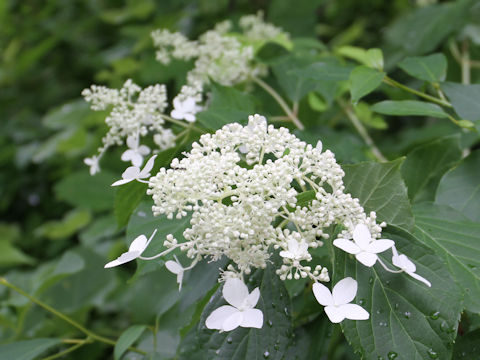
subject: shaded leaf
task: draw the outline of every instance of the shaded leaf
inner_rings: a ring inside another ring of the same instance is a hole
[[[345,172],[344,183],[347,191],[354,197],[359,199],[366,212],[375,211],[380,222],[384,221],[389,224],[398,226],[408,230],[413,228],[414,222],[407,194],[407,190],[400,173],[400,167],[405,159],[401,158],[394,161],[384,163],[368,162],[342,166]]]
[[[425,81],[434,82],[439,82],[445,80],[447,68],[447,61],[445,55],[439,53],[427,56],[417,57],[408,57],[401,61],[398,65],[400,68],[410,75],[414,77]]]
[[[61,343],[61,339],[45,338],[37,338],[37,339],[14,342],[8,344],[0,345],[0,358],[5,360],[9,359],[22,360],[32,360],[36,358],[42,354],[49,349]]]
[[[480,151],[477,150],[464,159],[458,166],[444,175],[439,184],[435,200],[436,203],[450,206],[461,212],[465,216],[473,221],[480,222]]]
[[[399,101],[387,100],[374,104],[371,109],[376,112],[387,115],[400,116],[429,116],[439,118],[447,118],[448,116],[441,107],[435,104],[424,102],[412,100],[401,100]]]
[[[144,325],[132,325],[122,333],[116,342],[114,349],[114,359],[116,360],[120,359],[130,346],[140,337],[147,327]]]
[[[450,100],[455,111],[462,119],[470,120],[475,122],[480,121],[480,84],[467,85],[448,82],[442,84],[441,88]]]
[[[429,203],[425,203],[414,206],[414,211],[416,223],[415,234],[418,239],[435,250],[437,254],[443,258],[454,278],[464,292],[466,309],[475,312],[480,312],[480,223],[474,223],[452,208]]]
[[[350,75],[350,90],[352,101],[355,103],[363,97],[368,94],[375,90],[381,84],[384,77],[385,77],[385,73],[379,71],[365,66],[359,66],[352,71]]]

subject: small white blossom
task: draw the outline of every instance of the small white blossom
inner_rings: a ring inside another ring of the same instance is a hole
[[[177,275],[177,282],[179,285],[179,291],[181,291],[184,273],[185,270],[176,257],[174,255],[175,261],[169,260],[165,262],[165,265],[168,270],[173,273]]]
[[[356,320],[365,320],[369,318],[369,313],[359,305],[350,303],[355,298],[357,291],[357,281],[350,277],[348,277],[339,281],[333,288],[332,293],[325,285],[318,283],[313,283],[313,292],[316,299],[324,308],[325,312],[332,323],[339,323],[345,319]]]
[[[393,254],[392,261],[393,265],[399,268],[405,272],[412,277],[424,283],[429,287],[431,287],[431,283],[426,279],[416,273],[416,266],[407,256],[403,254],[399,254],[395,247],[393,245],[392,250]]]
[[[385,239],[377,240],[373,240],[370,232],[367,226],[363,224],[357,224],[353,232],[353,242],[349,240],[340,238],[334,240],[333,245],[348,253],[355,255],[356,259],[364,265],[370,267],[374,265],[378,259],[377,254],[387,250],[395,244],[393,240]]]
[[[260,296],[260,292],[258,286],[250,294],[247,287],[239,278],[228,278],[224,284],[222,292],[224,299],[231,305],[224,305],[215,310],[207,317],[205,325],[210,329],[216,329],[222,331],[229,331],[233,330],[239,326],[247,328],[262,328],[263,324],[263,314],[261,310],[255,308]]]
[[[284,258],[286,258],[294,260],[300,260],[304,258],[309,256],[308,251],[308,244],[304,242],[303,241],[299,243],[298,241],[292,238],[290,238],[287,243],[288,245],[287,250],[280,251],[279,255]]]
[[[132,165],[138,167],[142,166],[144,156],[148,155],[150,153],[150,149],[148,146],[139,144],[139,135],[131,135],[127,137],[126,143],[129,148],[122,154],[121,159],[123,161],[131,161]]]
[[[201,110],[202,108],[196,104],[196,100],[192,97],[189,97],[183,100],[183,101],[177,97],[173,101],[174,108],[171,112],[171,116],[175,119],[183,120],[183,119],[189,122],[195,122],[196,118],[195,114]]]
[[[153,169],[154,161],[157,155],[153,155],[147,162],[141,171],[139,167],[135,166],[128,167],[122,174],[122,179],[115,182],[110,186],[117,186],[122,185],[135,180],[146,183],[148,182],[142,179],[150,178],[150,171]]]
[[[99,161],[99,157],[97,156],[92,156],[92,157],[84,159],[84,163],[90,167],[89,172],[90,170],[90,175],[94,175],[100,171]]]
[[[147,241],[146,235],[141,235],[134,239],[129,247],[128,251],[122,254],[116,259],[106,264],[104,267],[107,268],[115,267],[131,261],[135,259],[140,257],[147,247],[155,235],[157,230],[155,230]]]

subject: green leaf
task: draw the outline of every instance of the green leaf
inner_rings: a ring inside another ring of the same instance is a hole
[[[442,84],[441,88],[450,100],[455,111],[462,119],[470,120],[476,122],[480,122],[480,84],[470,85],[466,85],[448,82]]]
[[[407,194],[407,190],[399,169],[405,159],[401,158],[394,161],[382,163],[370,162],[366,162],[350,165],[343,165],[342,167],[345,172],[344,182],[347,192],[354,197],[359,199],[366,212],[375,211],[380,222],[384,221],[389,224],[398,226],[408,230],[413,229],[414,222]]]
[[[442,108],[435,104],[424,102],[412,100],[405,100],[397,101],[387,100],[374,104],[371,109],[376,112],[387,115],[398,116],[429,116],[439,118],[447,118],[448,114],[444,112]]]
[[[147,186],[142,183],[135,181],[119,187],[115,195],[114,206],[114,212],[119,228],[120,228],[128,224],[128,220],[135,209],[144,197],[146,193]]]
[[[439,82],[445,80],[447,68],[447,61],[445,55],[438,53],[427,56],[417,57],[408,57],[401,61],[398,66],[407,73],[412,76],[419,79],[430,82]]]
[[[464,335],[458,336],[454,347],[453,360],[476,360],[480,359],[480,328]]]
[[[253,273],[247,283],[250,291],[259,285],[261,296],[256,308],[262,310],[264,317],[264,324],[262,329],[248,328],[238,328],[230,332],[221,332],[206,329],[205,320],[214,310],[225,303],[222,296],[222,286],[217,290],[203,311],[197,328],[189,334],[180,345],[180,359],[196,360],[205,359],[231,360],[250,359],[282,359],[289,343],[293,330],[290,316],[291,306],[288,294],[282,282],[275,273],[275,268],[269,265],[265,270],[258,270]]]
[[[367,61],[366,65],[379,71],[383,71],[384,64],[383,53],[381,49],[377,48],[367,49]]]
[[[146,257],[153,256],[165,250],[163,243],[168,234],[172,234],[180,242],[184,242],[183,233],[186,228],[190,226],[191,215],[187,215],[181,219],[167,219],[165,215],[158,216],[154,216],[151,209],[152,203],[151,201],[141,203],[134,212],[131,217],[127,229],[127,240],[129,245],[137,236],[144,234],[148,238],[156,228],[157,230],[155,237],[142,255]],[[161,259],[152,261],[138,260],[137,265],[136,277],[140,276],[164,266],[162,260],[172,258],[173,252]]]
[[[56,221],[50,221],[45,223],[39,227],[35,231],[36,236],[44,236],[48,238],[53,240],[62,239],[66,238],[74,234],[79,230],[86,226],[91,220],[91,213],[87,210],[76,209],[67,213],[62,220]]]
[[[32,360],[36,358],[42,354],[49,349],[61,343],[61,339],[45,338],[37,338],[37,339],[14,342],[8,344],[0,345],[0,359],[23,360]]]
[[[140,337],[147,327],[144,325],[132,325],[121,334],[116,343],[114,349],[114,359],[116,360],[120,359],[130,346]]]
[[[381,84],[384,77],[385,77],[385,73],[379,71],[365,66],[359,66],[352,71],[350,75],[350,91],[353,104],[354,103],[358,102],[361,98],[375,90]]]
[[[58,199],[66,202],[71,205],[98,211],[105,210],[109,210],[113,207],[114,193],[111,184],[116,180],[116,176],[105,170],[93,176],[90,175],[86,170],[76,172],[65,177],[54,186],[55,193]]]
[[[321,62],[316,62],[300,70],[297,70],[296,73],[300,76],[311,79],[323,82],[335,82],[348,81],[352,68],[351,66],[347,66],[331,61],[323,61]]]
[[[34,259],[24,253],[19,249],[9,242],[8,239],[1,237],[0,240],[0,267],[5,267],[26,264],[32,264],[34,261]]]
[[[366,50],[362,48],[348,45],[346,45],[337,49],[336,52],[337,54],[353,59],[366,66],[383,72],[384,63],[382,49],[374,48]]]
[[[435,202],[439,204],[448,205],[459,211],[465,216],[473,221],[480,222],[480,180],[479,176],[480,172],[480,149],[472,153],[460,163],[457,167],[445,174],[441,180],[437,190]]]
[[[439,182],[442,175],[452,167],[455,163],[461,159],[462,153],[459,144],[459,138],[450,136],[433,141],[418,147],[409,153],[402,167],[401,172],[408,190],[409,197],[412,201],[430,200],[434,200],[436,190]]]
[[[373,112],[368,104],[364,102],[358,102],[354,107],[355,114],[356,114],[360,121],[366,125],[372,128],[379,129],[386,129],[388,126],[383,117],[374,113]]]
[[[428,248],[422,245],[410,234],[398,228],[390,227],[383,233],[384,237],[394,240],[399,252],[407,255],[417,266],[416,272],[433,283],[431,289],[405,273],[393,274],[386,271],[378,264],[370,268],[364,266],[348,254],[335,248],[334,283],[349,275],[358,281],[358,291],[354,301],[370,312],[370,319],[363,321],[344,320],[341,324],[347,339],[363,359],[395,359],[400,360],[450,358],[459,320],[461,308],[461,292],[453,281],[442,261]],[[394,268],[384,256],[380,255],[388,267]]]
[[[231,87],[225,87],[217,84],[213,84],[212,89],[211,102],[209,107],[204,111],[197,114],[198,123],[199,122],[208,129],[216,130],[227,124],[234,122],[238,122],[244,124],[248,121],[248,116],[254,114],[254,100],[251,95]]]
[[[416,223],[415,234],[418,239],[435,250],[437,254],[443,258],[454,278],[464,292],[465,300],[465,308],[470,311],[476,312],[480,312],[480,223],[474,223],[452,208],[429,203],[425,203],[414,206],[414,211]]]

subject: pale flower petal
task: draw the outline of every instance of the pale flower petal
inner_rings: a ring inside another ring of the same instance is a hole
[[[125,184],[134,180],[136,179],[122,179],[120,180],[119,180],[111,184],[111,186],[117,186]]]
[[[431,283],[428,280],[421,276],[413,272],[407,272],[407,274],[416,279],[422,282],[428,286],[429,287],[431,287]]]
[[[231,305],[235,306],[236,308],[240,308],[249,295],[248,289],[246,285],[240,279],[236,278],[230,278],[225,281],[222,293],[226,301]]]
[[[205,324],[207,328],[220,330],[223,328],[223,324],[226,319],[238,311],[236,308],[228,305],[223,305],[212,312],[207,318]]]
[[[136,251],[129,251],[120,255],[117,259],[110,262],[105,265],[104,268],[109,268],[118,266],[131,261],[139,257],[140,256],[140,252]]]
[[[384,239],[380,239],[382,240],[375,240],[370,243],[365,249],[365,251],[372,253],[380,253],[385,251],[394,246],[395,242],[392,240]]]
[[[155,160],[157,156],[158,155],[153,155],[147,162],[144,167],[141,171],[138,177],[142,179],[147,177],[150,175],[150,171],[151,171],[154,165]]]
[[[332,323],[338,323],[344,320],[345,316],[341,308],[342,307],[330,306],[326,306],[324,309],[329,319]]]
[[[170,114],[172,118],[179,120],[183,119],[184,113],[176,109],[173,109]]]
[[[171,260],[170,260],[166,262],[165,265],[168,270],[174,274],[178,274],[183,273],[184,270],[182,266],[176,262]]]
[[[334,287],[332,293],[333,300],[335,305],[341,305],[346,304],[350,302],[355,298],[357,291],[357,281],[350,277],[348,277],[339,281]]]
[[[313,284],[312,290],[316,299],[321,305],[325,306],[334,305],[334,302],[333,297],[329,289],[324,285],[317,282]]]
[[[122,174],[122,178],[126,180],[133,180],[137,178],[138,177],[140,173],[140,169],[139,168],[135,166],[130,166],[132,167],[128,167]]]
[[[137,150],[138,154],[139,154],[143,156],[145,156],[149,154],[150,152],[150,148],[148,146],[144,145],[140,145]]]
[[[360,306],[356,304],[346,304],[340,306],[340,310],[342,311],[345,318],[352,320],[365,320],[369,319],[369,313],[364,309]]]
[[[355,242],[360,248],[364,249],[372,240],[370,232],[368,228],[365,224],[357,224],[353,232],[353,238]]]
[[[244,317],[243,312],[237,310],[237,312],[236,312],[231,315],[223,322],[222,326],[222,330],[225,331],[229,331],[233,330],[239,326],[243,321]]]
[[[260,292],[258,287],[257,287],[249,294],[245,301],[245,306],[249,307],[250,308],[254,308],[258,302],[260,296]]]
[[[367,252],[362,252],[358,254],[357,253],[356,258],[357,260],[364,265],[368,267],[372,267],[376,262],[378,258],[379,257],[375,254]]]
[[[138,147],[139,141],[139,137],[135,135],[131,135],[127,137],[126,142],[127,146],[131,149],[135,149]]]
[[[356,254],[360,253],[361,250],[358,245],[351,241],[345,239],[339,238],[335,240],[334,239],[333,245],[348,253],[356,255]]]
[[[137,251],[141,254],[145,249],[148,241],[145,235],[141,235],[139,236],[133,240],[129,248],[129,252],[133,251]]]
[[[243,320],[240,325],[241,327],[258,328],[262,328],[263,324],[263,314],[261,310],[257,309],[248,309],[243,312]]]

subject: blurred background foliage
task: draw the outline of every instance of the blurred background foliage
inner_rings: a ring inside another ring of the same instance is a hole
[[[144,323],[157,328],[141,339],[147,348],[157,342],[162,344],[158,359],[174,356],[179,339],[170,329],[185,325],[194,312],[196,303],[213,284],[187,290],[180,302],[174,278],[162,272],[148,271],[141,280],[129,279],[133,265],[114,271],[103,271],[104,263],[124,249],[125,220],[120,227],[111,209],[120,196],[109,186],[123,169],[117,150],[105,155],[110,168],[91,178],[82,160],[95,152],[105,131],[104,114],[91,112],[80,97],[80,91],[95,82],[118,88],[129,77],[143,87],[158,82],[166,83],[172,94],[179,90],[189,64],[177,63],[167,67],[156,61],[150,34],[153,29],[166,28],[182,32],[193,38],[211,28],[214,23],[263,10],[268,21],[284,29],[307,45],[316,39],[319,47],[325,46],[332,51],[346,45],[368,48],[381,46],[387,61],[387,71],[406,56],[443,52],[448,58],[448,79],[461,82],[460,67],[452,56],[451,43],[460,44],[468,38],[471,58],[480,58],[480,7],[467,1],[447,2],[400,0],[385,1],[331,0],[258,0],[144,0],[108,1],[104,0],[38,1],[2,0],[0,4],[0,270],[9,280],[93,330],[116,339],[130,324]],[[74,337],[79,333],[65,322],[43,311],[32,311],[33,306],[26,298],[0,287],[0,342],[35,338]],[[422,128],[428,121],[410,117],[387,125],[382,118],[372,118],[367,107],[364,118],[387,156],[394,158],[443,134],[459,133],[458,129],[446,121]],[[361,139],[352,133],[342,132],[342,120],[332,116],[332,109],[316,115],[312,108],[324,108],[324,103],[308,97],[311,107],[304,108],[302,118],[322,121],[330,142],[338,142],[342,162],[353,162],[367,159]],[[105,359],[111,357],[112,348],[96,342],[68,355],[70,359]],[[335,358],[350,358],[352,351],[346,344],[336,350]],[[408,77],[399,70],[394,70],[393,76],[401,80]],[[390,98],[401,98],[394,89],[388,89]],[[479,79],[479,71],[472,70],[472,82]],[[475,141],[461,133],[463,141],[471,144]],[[204,264],[207,272],[216,270]]]

